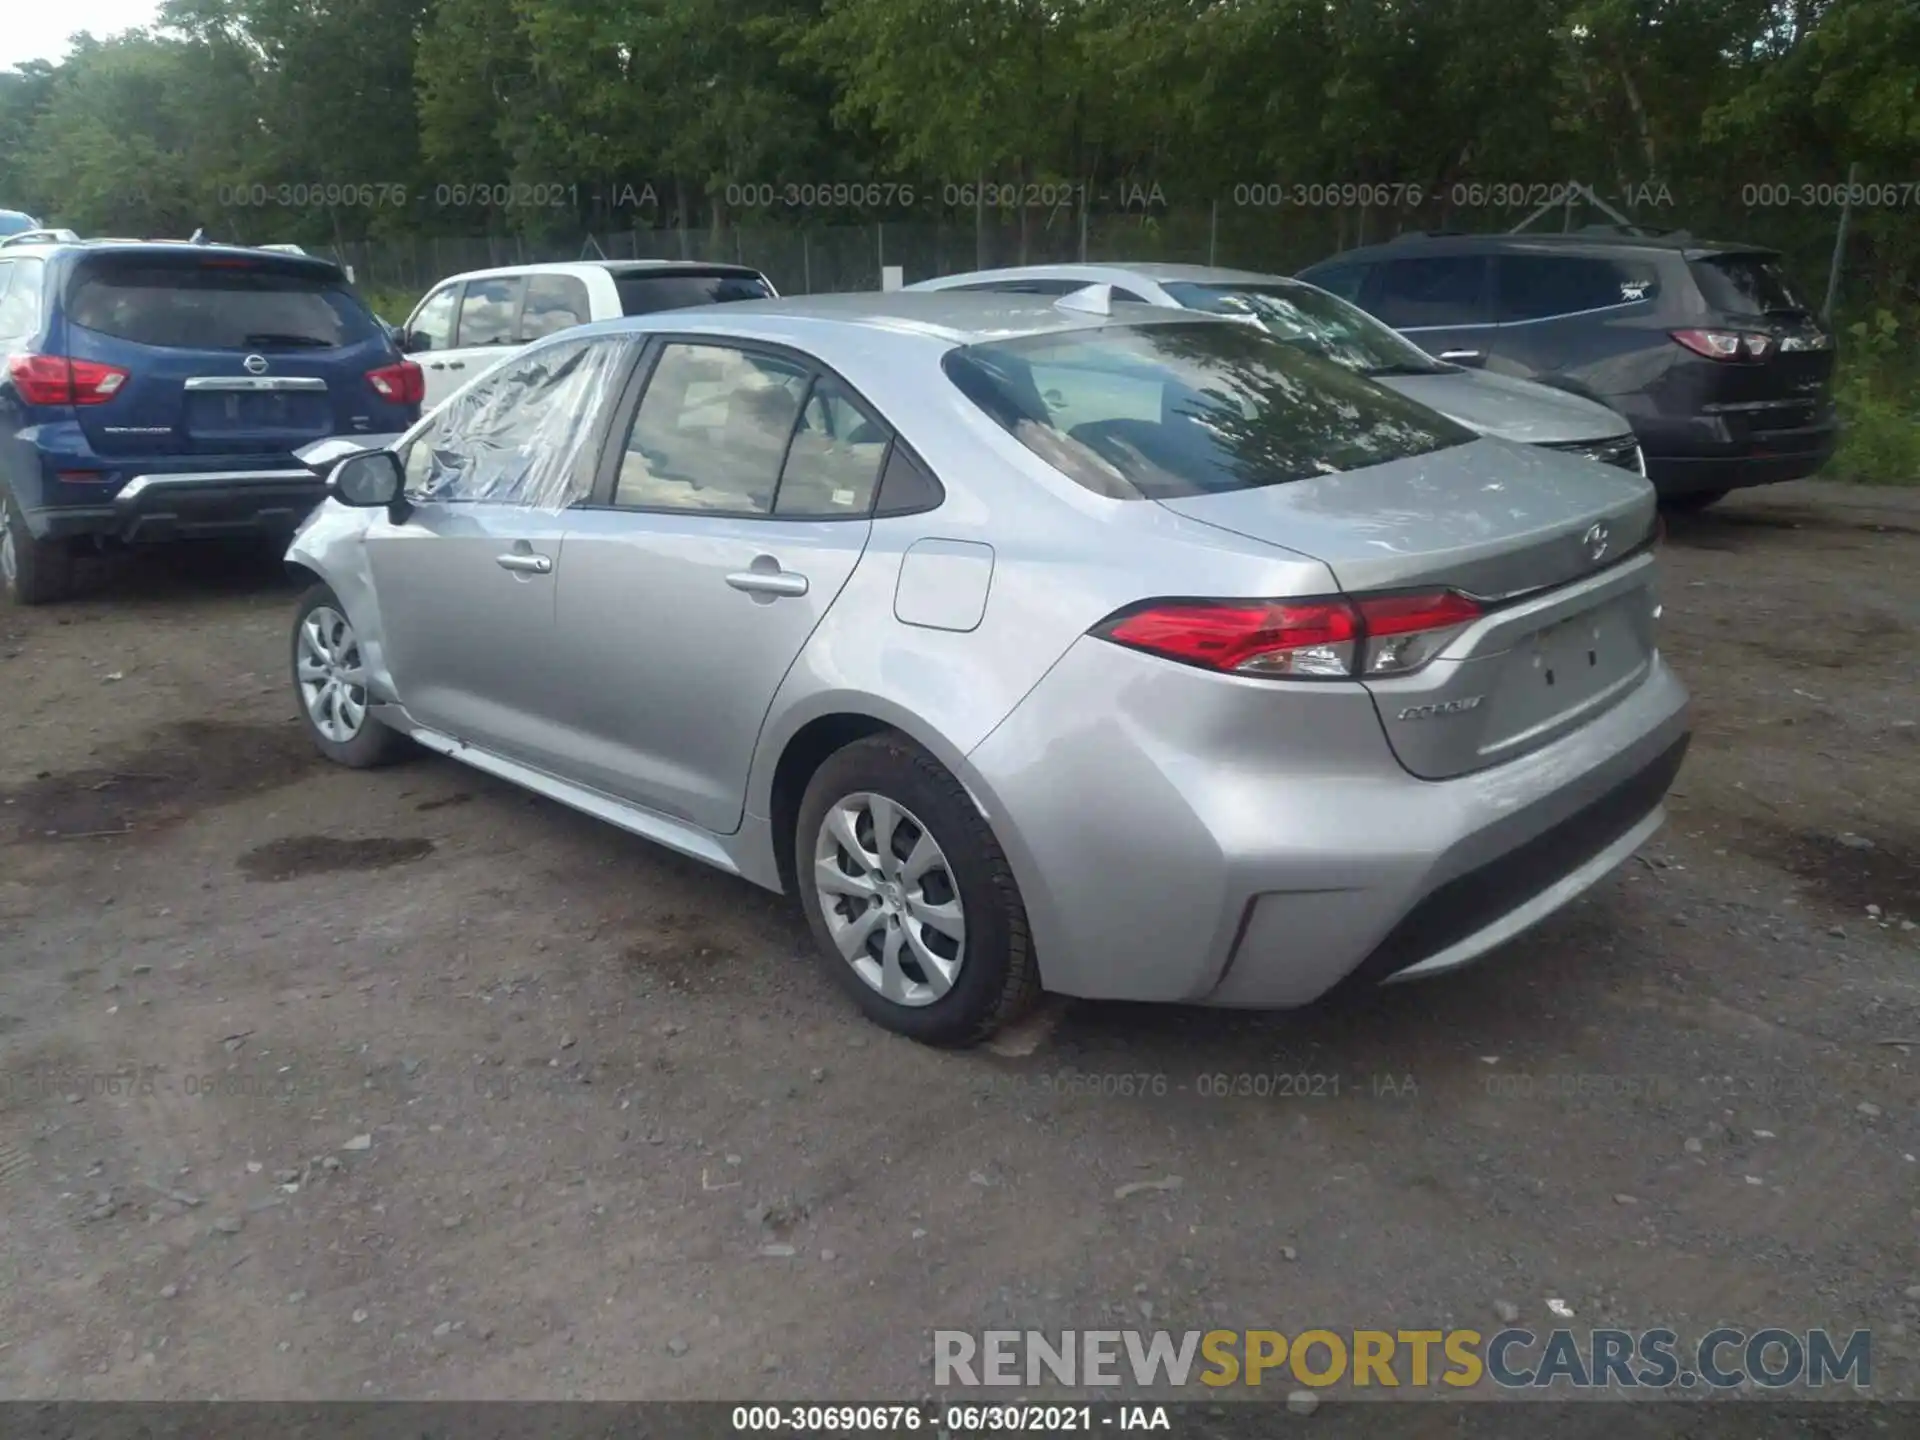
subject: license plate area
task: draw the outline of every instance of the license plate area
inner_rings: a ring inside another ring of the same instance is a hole
[[[1646,592],[1632,591],[1520,638],[1507,655],[1482,736],[1482,755],[1489,758],[1541,737],[1542,731],[1575,722],[1636,682],[1645,671],[1652,650],[1651,619]]]
[[[319,434],[327,429],[331,411],[325,393],[293,391],[200,391],[187,394],[188,433],[199,436],[228,436],[262,434]]]

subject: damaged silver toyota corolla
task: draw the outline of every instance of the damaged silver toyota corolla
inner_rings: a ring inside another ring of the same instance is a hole
[[[930,1043],[982,1038],[1043,988],[1071,995],[1243,1006],[1299,1006],[1336,988],[1442,972],[1489,951],[1599,880],[1653,833],[1687,742],[1687,697],[1655,648],[1655,496],[1641,477],[1570,455],[1478,437],[1430,409],[1240,323],[1111,302],[1099,289],[1055,302],[1013,295],[845,295],[666,313],[568,331],[511,357],[388,448],[343,459],[288,558],[312,579],[292,629],[292,679],[315,744],[341,764],[371,766],[415,741],[773,890],[797,891],[829,969],[878,1023]]]

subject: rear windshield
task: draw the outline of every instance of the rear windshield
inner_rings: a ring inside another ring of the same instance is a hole
[[[81,271],[70,288],[65,311],[70,322],[103,334],[151,346],[203,349],[263,350],[334,347],[359,343],[380,334],[376,320],[357,298],[340,286],[317,279],[265,270],[176,263],[94,261]]]
[[[1163,288],[1186,309],[1252,318],[1275,337],[1370,377],[1447,373],[1455,368],[1441,364],[1377,319],[1344,300],[1304,284],[1232,284],[1167,283]]]
[[[951,380],[972,401],[1041,458],[1092,491],[1115,498],[1171,499],[1255,488],[1370,466],[1469,442],[1475,435],[1449,419],[1251,326],[1214,321],[1097,329],[982,344],[951,351],[943,363]]]
[[[1809,308],[1788,280],[1778,262],[1770,257],[1753,255],[1728,255],[1692,262],[1691,271],[1708,305],[1715,310],[1736,315],[1762,315],[1805,311]]]
[[[623,315],[631,316],[716,303],[764,299],[773,296],[772,288],[760,276],[736,273],[707,274],[677,272],[664,274],[615,276]]]

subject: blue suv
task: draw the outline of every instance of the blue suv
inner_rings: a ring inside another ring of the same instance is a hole
[[[423,376],[331,263],[311,257],[222,246],[159,242],[0,245],[0,585],[16,603],[38,605],[70,590],[75,550],[185,539],[251,537],[282,543],[323,495],[324,480],[294,457],[300,447],[335,436],[385,436],[407,429],[420,414]]]

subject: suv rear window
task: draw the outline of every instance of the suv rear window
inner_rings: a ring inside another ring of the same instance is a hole
[[[703,305],[770,298],[773,292],[769,284],[758,275],[739,273],[712,273],[667,272],[656,274],[615,275],[615,280],[623,315],[632,316]]]
[[[1753,316],[1780,313],[1805,313],[1809,308],[1790,284],[1778,262],[1769,256],[1748,254],[1718,256],[1692,262],[1690,269],[1709,307],[1724,313]]]
[[[1258,488],[1308,477],[1357,469],[1469,442],[1474,433],[1414,402],[1248,325],[1220,321],[1108,327],[1073,334],[1032,336],[956,349],[942,363],[963,394],[1042,459],[1091,491],[1117,499],[1169,499]]]
[[[148,261],[122,262],[95,260],[79,272],[70,287],[65,310],[70,322],[96,332],[150,346],[204,349],[328,348],[359,343],[380,334],[371,313],[343,287],[315,278],[270,270]]]

